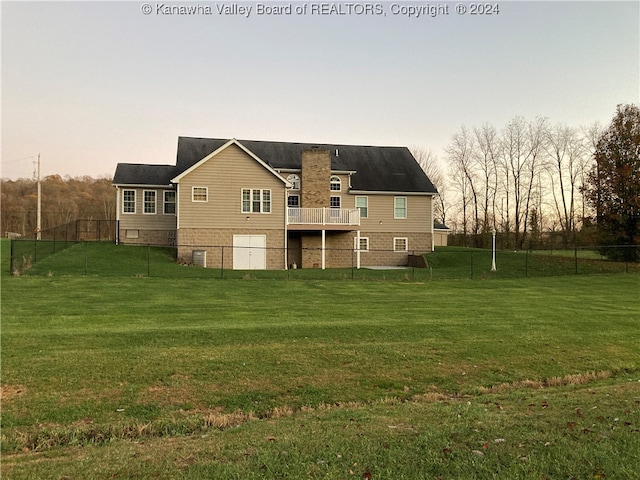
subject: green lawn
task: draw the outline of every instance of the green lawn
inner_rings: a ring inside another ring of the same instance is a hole
[[[146,277],[144,271],[117,276],[50,274],[36,264],[32,276],[2,277],[2,478],[375,478],[634,478],[640,468],[640,274],[628,274],[506,279],[425,281],[282,280],[194,278]],[[166,262],[166,268],[188,269]],[[71,248],[47,258],[59,258]],[[452,259],[450,268],[463,268]]]
[[[345,280],[423,281],[448,279],[500,279],[555,276],[562,275],[640,272],[640,264],[609,261],[588,250],[568,251],[498,251],[496,255],[497,271],[491,271],[492,253],[488,250],[457,247],[444,247],[426,255],[429,268],[411,268],[395,270],[374,270],[363,268],[278,270],[274,271],[237,271],[179,265],[174,261],[174,251],[169,248],[116,245],[108,243],[88,243],[41,242],[26,241],[14,243],[14,269],[23,275],[64,276],[109,276],[219,279],[232,279]],[[3,271],[9,272],[8,258]],[[3,246],[7,251],[9,243],[5,240]],[[20,268],[25,261],[30,268]],[[226,254],[228,259],[232,251],[229,247]]]

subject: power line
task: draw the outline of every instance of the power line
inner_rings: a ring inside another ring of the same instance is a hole
[[[32,160],[36,158],[37,157],[37,153],[36,155],[33,155],[16,159],[10,160],[2,160],[1,163],[7,165],[5,164],[10,164],[30,159]]]

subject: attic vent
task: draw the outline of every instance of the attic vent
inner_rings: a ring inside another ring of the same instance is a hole
[[[339,149],[336,148],[335,152],[335,156],[338,157],[339,155]]]

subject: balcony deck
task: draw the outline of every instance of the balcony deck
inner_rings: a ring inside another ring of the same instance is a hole
[[[289,207],[287,210],[287,225],[289,230],[356,230],[360,225],[360,213],[359,209],[326,208],[299,208]]]

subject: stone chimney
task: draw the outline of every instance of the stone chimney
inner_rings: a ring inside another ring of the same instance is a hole
[[[301,207],[306,208],[312,208],[329,207],[330,201],[331,154],[329,150],[312,149],[302,151],[301,160]]]

